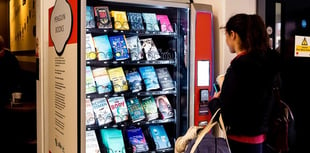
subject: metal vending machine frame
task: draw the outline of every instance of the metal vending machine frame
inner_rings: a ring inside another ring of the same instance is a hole
[[[190,113],[190,125],[206,125],[211,118],[211,114],[208,108],[208,102],[210,99],[213,92],[212,84],[214,81],[214,50],[213,17],[212,6],[204,4],[191,4],[191,47],[190,58],[191,62],[190,73],[190,90],[190,107],[189,105]]]

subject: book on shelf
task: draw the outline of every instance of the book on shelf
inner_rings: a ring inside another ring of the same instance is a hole
[[[171,24],[169,19],[168,16],[169,15],[161,15],[157,14],[156,17],[160,24],[160,28],[162,32],[174,32],[174,31]]]
[[[126,129],[126,134],[130,144],[132,148],[132,152],[134,153],[145,152],[149,151],[149,148],[146,140],[142,130],[141,127],[130,127]]]
[[[96,88],[95,79],[94,81],[92,70],[90,66],[86,66],[86,70],[85,68],[86,74],[86,80],[85,78],[86,83],[84,84],[86,84],[86,88],[85,91],[86,89],[86,94],[94,93],[96,92]]]
[[[128,111],[130,115],[132,122],[134,123],[145,119],[145,116],[143,107],[140,102],[140,101],[137,97],[134,97],[127,99],[126,102],[128,109]]]
[[[127,73],[126,74],[126,78],[128,82],[129,86],[129,89],[134,93],[141,91],[143,89],[142,86],[142,79],[139,72],[137,71],[132,71]]]
[[[125,145],[122,132],[120,129],[114,128],[106,128],[104,129],[100,129],[100,131],[102,142],[106,149],[107,153],[124,153],[126,152],[125,147]]]
[[[108,98],[108,102],[110,107],[113,114],[115,123],[118,123],[128,120],[129,117],[128,110],[125,99],[123,96],[115,96],[117,97],[112,97]]]
[[[85,134],[86,140],[86,153],[100,153],[100,148],[98,142],[98,140],[95,130],[89,130],[87,131],[86,132],[86,136]]]
[[[97,28],[100,29],[111,29],[112,27],[112,21],[110,15],[109,7],[107,6],[94,6],[94,13],[96,20]]]
[[[112,92],[113,88],[112,90],[112,84],[109,78],[108,71],[107,73],[107,68],[105,67],[95,67],[94,69],[93,67],[92,73],[93,71],[93,75],[96,85],[98,94],[100,94]]]
[[[160,87],[158,79],[154,66],[143,66],[138,68],[141,76],[143,80],[146,90],[147,91],[159,89]]]
[[[173,80],[167,67],[159,67],[161,68],[157,68],[155,69],[160,85],[162,90],[167,91],[165,90],[170,90],[175,89],[175,85]]]
[[[86,46],[85,51],[86,49],[86,60],[95,60],[97,56],[96,55],[96,51],[94,41],[91,33],[86,33],[86,39],[85,37],[86,42]]]
[[[107,101],[106,98],[102,97],[104,98],[96,98],[91,101],[95,115],[97,122],[99,126],[105,125],[112,122],[113,120],[112,112],[111,111]]]
[[[169,100],[166,95],[159,95],[161,96],[156,96],[155,98],[156,104],[158,108],[160,115],[161,119],[165,119],[173,117],[174,115],[173,109],[169,101]]]
[[[132,61],[136,61],[140,60],[144,58],[144,53],[143,53],[139,37],[136,35],[132,36],[130,36],[126,37],[127,45],[128,51],[129,49],[130,56]]]
[[[111,17],[115,18],[114,19],[114,29],[117,30],[129,30],[129,25],[128,23],[126,11],[120,11],[112,10],[111,13]]]
[[[120,60],[125,60],[129,58],[129,52],[127,47],[127,43],[126,40],[125,35],[116,35],[112,36],[109,36],[110,45],[111,45],[113,53],[114,54],[115,60],[119,61]]]
[[[170,142],[166,131],[163,125],[151,125],[148,127],[150,135],[152,138],[155,144],[156,148],[156,150],[160,150],[169,148],[171,147],[171,143]]]
[[[158,112],[157,106],[155,100],[153,96],[146,96],[148,97],[144,97],[141,99],[141,103],[144,109],[145,114],[146,116],[146,120],[149,121],[157,119],[159,117]]]
[[[120,66],[121,67],[109,68],[108,71],[109,77],[112,82],[114,92],[122,92],[127,91],[129,87],[128,88],[128,84],[122,67]]]
[[[155,44],[152,38],[143,38],[145,39],[140,39],[142,49],[144,53],[147,60],[156,60],[160,58],[161,57]]]
[[[113,59],[113,55],[112,48],[110,44],[108,35],[97,35],[99,36],[94,36],[93,39],[95,43],[95,45],[97,56],[97,60],[100,61],[109,60]]]
[[[146,12],[142,13],[142,16],[144,21],[146,25],[146,31],[160,31],[158,24],[158,21],[156,17],[156,13],[144,13]]]
[[[96,24],[95,19],[93,6],[88,6],[87,4],[86,9],[86,28],[95,28],[96,26]]]
[[[134,31],[143,31],[144,29],[143,21],[142,17],[142,13],[136,12],[127,12],[128,21],[130,24],[130,29]]]
[[[94,125],[95,123],[95,116],[92,104],[90,99],[88,98],[87,97],[85,101],[86,103],[85,111],[86,113],[86,118],[85,116],[86,120],[86,126],[90,125]]]

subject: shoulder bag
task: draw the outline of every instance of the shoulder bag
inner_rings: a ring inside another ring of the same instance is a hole
[[[213,115],[212,117],[206,126],[198,133],[197,138],[191,140],[188,145],[184,153],[231,153],[227,138],[226,132],[224,124],[221,113],[219,108]]]

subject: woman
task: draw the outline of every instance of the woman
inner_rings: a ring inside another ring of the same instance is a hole
[[[269,49],[268,38],[265,25],[261,18],[257,15],[240,14],[236,14],[229,19],[225,27],[226,42],[229,48],[231,53],[236,53],[236,57],[232,60],[230,65],[226,72],[222,86],[221,91],[214,94],[214,96],[209,103],[209,107],[212,113],[213,112],[220,107],[222,112],[224,123],[227,128],[227,132],[229,143],[232,153],[263,153],[263,143],[266,138],[267,126],[273,99],[272,92],[273,82],[278,70],[278,57],[275,52]]]

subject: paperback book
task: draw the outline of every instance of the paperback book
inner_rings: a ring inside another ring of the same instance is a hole
[[[169,148],[171,147],[171,143],[170,142],[167,134],[165,129],[163,125],[150,125],[149,128],[149,132],[155,144],[156,148],[156,150],[159,150]]]
[[[127,47],[129,51],[130,55],[132,61],[136,61],[140,60],[144,58],[144,56],[141,45],[139,37],[136,35],[134,36],[130,36],[126,38],[127,43]]]
[[[115,93],[127,91],[129,87],[128,88],[128,84],[122,67],[116,67],[114,68],[109,68],[108,71],[109,77],[112,82],[113,88]]]
[[[107,151],[107,153],[124,153],[126,152],[125,148],[125,144],[123,139],[123,135],[121,130],[116,128],[108,128],[104,129],[100,129],[101,139],[102,137],[102,142],[105,147]]]
[[[149,121],[156,119],[159,117],[158,112],[157,106],[155,100],[153,96],[147,96],[149,97],[145,97],[141,99],[141,103],[144,109],[145,115],[146,113],[146,120]]]
[[[129,89],[134,93],[138,92],[142,90],[142,79],[138,71],[130,71],[132,72],[128,72],[126,75],[126,78],[128,82],[129,86]]]
[[[159,82],[157,76],[157,75],[153,66],[141,66],[143,67],[139,67],[139,71],[143,80],[146,90],[147,91],[158,89],[160,88]]]
[[[86,132],[86,153],[100,153],[100,148],[98,142],[98,140],[96,134],[94,130],[89,130],[87,131]]]
[[[126,100],[127,108],[128,106],[128,111],[130,115],[132,122],[134,123],[145,119],[144,109],[143,108],[138,98],[136,97],[132,97],[134,98],[130,98]]]
[[[131,146],[133,150],[131,151],[134,153],[143,152],[147,152],[149,149],[147,142],[141,128],[139,127],[132,127],[127,129],[126,128],[127,137]]]
[[[86,83],[86,87],[85,91],[86,89],[86,94],[94,93],[96,92],[96,88],[95,79],[94,81],[92,70],[90,66],[86,66],[86,80],[84,81],[86,81],[85,85]]]
[[[93,6],[86,6],[86,28],[95,28],[96,26],[95,22],[94,11]]]
[[[112,21],[110,16],[109,7],[107,6],[95,6],[94,8],[94,12],[96,20],[98,30],[99,29],[111,29],[112,27]]]
[[[125,35],[116,35],[114,36],[110,36],[109,39],[112,49],[115,59],[115,60],[119,61],[120,60],[125,60],[129,58],[129,52],[127,47],[127,43],[126,40]]]
[[[156,15],[157,20],[159,20],[160,26],[161,31],[164,32],[173,32],[173,29],[169,19],[167,15]]]
[[[127,107],[125,99],[123,96],[118,96],[116,97],[112,97],[108,98],[108,102],[110,106],[111,110],[113,114],[115,123],[118,123],[128,120],[128,118],[129,116]]]
[[[162,90],[170,90],[175,89],[175,85],[173,80],[167,67],[165,67],[155,68],[157,76]]]
[[[105,125],[112,122],[113,120],[113,118],[112,113],[108,104],[106,98],[96,98],[91,101],[92,103],[93,108],[97,122],[99,126]]]
[[[156,60],[160,58],[161,57],[155,44],[152,38],[143,38],[145,39],[140,39],[142,49],[144,52],[145,56],[147,60]]]
[[[156,103],[157,106],[160,114],[161,119],[165,119],[173,117],[174,115],[173,109],[170,103],[168,97],[164,95],[160,95],[160,96],[155,97]]]
[[[143,31],[144,29],[143,21],[142,16],[142,14],[138,12],[127,12],[128,21],[130,24],[130,26],[131,30],[136,31]]]
[[[107,72],[107,68],[105,67],[95,67],[97,68],[93,68],[92,73],[93,71],[93,75],[96,85],[98,94],[108,93],[112,91],[112,84],[109,78],[109,76]]]
[[[160,31],[158,24],[157,17],[156,19],[156,14],[154,13],[142,13],[142,16],[144,21],[146,25],[146,31]]]
[[[111,11],[111,17],[115,18],[114,19],[114,29],[117,30],[129,30],[129,25],[128,23],[126,11],[118,11],[115,10]]]
[[[85,41],[86,39],[86,49],[85,47],[86,53],[86,60],[95,60],[97,56],[96,55],[96,51],[94,41],[91,33],[87,33],[86,36]]]
[[[93,37],[95,44],[97,56],[98,61],[110,60],[113,59],[113,55],[111,46],[109,40],[108,35],[98,35],[100,36],[95,36]]]
[[[90,125],[94,125],[95,123],[95,116],[92,104],[91,105],[91,100],[88,98],[87,97],[85,101],[86,103],[86,108],[85,106],[86,112],[86,118],[85,116],[86,120],[86,126]]]

